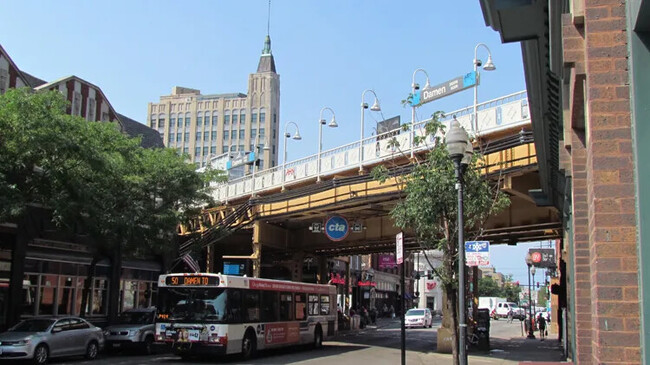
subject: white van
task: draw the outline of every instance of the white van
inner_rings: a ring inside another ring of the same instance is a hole
[[[513,317],[514,318],[524,321],[525,317],[525,312],[523,308],[521,308],[516,304],[512,302],[499,302],[497,305],[496,310],[494,314],[494,319],[503,318],[507,318],[510,311],[512,311]]]

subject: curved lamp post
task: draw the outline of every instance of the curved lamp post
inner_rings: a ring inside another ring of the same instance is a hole
[[[446,135],[446,144],[449,155],[455,166],[456,182],[456,188],[458,192],[458,208],[457,225],[458,229],[459,277],[458,299],[459,303],[459,336],[458,340],[459,358],[460,365],[467,365],[467,355],[465,347],[466,335],[466,325],[465,284],[465,267],[464,234],[463,199],[463,175],[467,165],[471,162],[472,155],[469,148],[471,144],[467,133],[455,117],[451,123],[450,128]]]
[[[493,63],[490,49],[486,45],[482,43],[478,43],[475,47],[473,64],[474,66],[474,71],[476,75],[477,80],[477,84],[474,88],[474,101],[473,105],[474,115],[472,126],[473,132],[478,132],[478,128],[477,101],[478,96],[477,94],[479,78],[478,71],[478,67],[482,66],[482,61],[477,57],[477,53],[479,46],[483,46],[488,52],[488,57],[487,61],[483,67],[484,71],[491,71],[496,70],[496,66]]]
[[[534,266],[532,266],[532,258],[530,252],[528,252],[525,257],[525,261],[528,268],[528,283],[529,291],[528,289],[529,303],[529,318],[527,319],[528,323],[528,329],[529,327],[527,338],[531,339],[535,339],[533,328],[533,323],[532,306],[531,283],[531,274],[534,270]]]
[[[412,159],[414,158],[415,138],[415,130],[414,126],[415,122],[416,106],[412,104],[412,111],[411,130],[410,137],[411,151],[410,158]],[[412,81],[412,95],[414,95],[416,91],[420,89],[420,85],[415,82],[415,77],[418,71],[423,72],[426,76],[426,81],[424,89],[430,88],[430,81],[428,73],[422,68],[418,68],[413,72]]]
[[[295,140],[301,140],[302,138],[299,132],[299,128],[297,124],[293,122],[289,122],[285,124],[284,137],[284,148],[283,155],[282,182],[282,186],[281,191],[285,191],[286,170],[287,150],[287,139],[290,137]],[[296,130],[292,138],[290,133],[286,132],[289,125],[294,125]]]
[[[364,102],[366,92],[371,92],[375,97],[374,103],[370,108],[371,111],[379,111],[381,110],[378,99],[377,95],[373,89],[367,89],[363,91],[361,99],[362,100],[361,105],[361,123],[360,136],[359,159],[359,174],[363,173],[363,150],[364,128],[364,117],[365,111],[368,107],[368,104]]]
[[[323,117],[323,113],[326,109],[332,113],[332,118],[328,126],[332,128],[338,127],[338,124],[336,123],[334,111],[328,107],[323,107],[320,112],[319,121],[319,143],[318,147],[317,168],[317,182],[321,182],[320,170],[321,172],[321,162],[322,140],[322,126],[326,124],[326,120]]]

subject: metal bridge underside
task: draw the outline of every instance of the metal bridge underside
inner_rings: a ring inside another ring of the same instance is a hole
[[[289,259],[298,253],[326,257],[357,255],[394,251],[396,234],[400,231],[393,223],[389,213],[403,194],[400,184],[404,181],[397,176],[410,172],[409,159],[395,159],[391,171],[393,175],[383,183],[373,180],[369,174],[360,175],[357,169],[326,180],[291,186],[285,191],[266,191],[254,198],[249,197],[206,211],[191,227],[181,227],[180,234],[194,236],[186,245],[219,246],[213,253],[227,255],[244,255],[240,258],[260,259],[262,249],[266,260],[270,255],[276,260]],[[562,236],[561,226],[556,210],[551,207],[538,207],[528,193],[529,189],[540,189],[535,148],[530,131],[510,131],[502,135],[481,140],[475,149],[483,151],[484,162],[483,173],[510,196],[511,204],[506,210],[489,219],[482,232],[467,232],[467,238],[489,240],[492,244],[514,244],[521,242],[554,239]],[[311,233],[311,223],[322,222],[333,213],[343,216],[351,223],[360,223],[363,228],[359,233],[351,232],[344,241],[331,242],[324,234]],[[420,248],[413,235],[406,231],[404,242],[406,251]]]

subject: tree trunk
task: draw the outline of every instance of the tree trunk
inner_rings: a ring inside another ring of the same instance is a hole
[[[121,249],[121,245],[118,244],[111,258],[111,269],[109,287],[109,295],[108,316],[109,324],[115,323],[119,313],[120,293],[121,271],[122,264]]]
[[[85,317],[87,313],[88,299],[90,295],[90,291],[92,282],[94,278],[94,274],[95,268],[100,259],[98,256],[94,256],[90,264],[88,273],[86,279],[84,283],[84,287],[82,293],[82,299],[80,311],[80,317]]]

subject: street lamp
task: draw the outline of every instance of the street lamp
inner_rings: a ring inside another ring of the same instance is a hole
[[[328,109],[332,114],[332,118],[328,126],[332,128],[338,127],[338,124],[336,123],[334,111],[328,107],[323,107],[320,112],[319,121],[319,144],[318,148],[317,169],[317,182],[321,182],[320,170],[321,172],[321,162],[322,140],[322,126],[326,124],[326,120],[323,117],[323,112]]]
[[[458,235],[458,242],[459,262],[458,266],[459,274],[458,304],[459,312],[459,336],[458,340],[459,358],[460,365],[467,365],[467,355],[465,347],[466,335],[466,321],[465,316],[466,312],[465,301],[465,267],[464,234],[463,199],[463,174],[466,167],[471,161],[471,155],[469,147],[471,144],[467,132],[460,124],[457,119],[454,118],[451,123],[450,128],[446,135],[446,144],[449,155],[455,166],[456,182],[456,188],[458,192],[458,215],[457,219]]]
[[[532,281],[532,288],[535,288],[535,279],[536,267],[534,266],[531,267]],[[533,313],[534,315],[536,310],[533,306]],[[537,298],[535,298],[535,305],[536,307],[537,299]],[[531,306],[533,303],[534,302],[531,302]]]
[[[269,145],[265,142],[261,147],[259,144],[259,127],[257,130],[254,149],[252,152],[256,154],[252,169],[252,175],[251,177],[252,181],[251,194],[251,198],[256,197],[255,177],[258,165],[259,164],[257,160],[259,157],[260,150],[265,151],[269,151],[270,149]]]
[[[285,191],[286,170],[287,150],[286,151],[287,145],[287,139],[290,137],[295,140],[301,140],[302,138],[300,135],[298,125],[293,122],[289,122],[285,124],[284,137],[284,146],[283,159],[283,163],[282,174],[283,172],[282,181],[282,186],[280,190]],[[296,130],[292,138],[290,133],[287,132],[287,127],[290,125],[294,125]]]
[[[477,91],[480,80],[479,78],[478,67],[482,66],[482,61],[477,57],[477,53],[479,46],[483,46],[487,50],[488,54],[488,58],[486,64],[482,67],[486,71],[492,71],[496,69],[496,68],[492,61],[491,51],[486,45],[482,43],[478,43],[475,47],[473,65],[474,63],[474,70],[476,77],[477,83],[474,89],[474,101],[473,105],[474,115],[472,126],[473,132],[478,132],[478,126],[477,103],[477,97],[478,99]]]
[[[374,103],[370,108],[371,111],[380,111],[381,109],[378,100],[378,98],[374,90],[370,89],[367,89],[363,91],[361,99],[362,100],[361,105],[361,123],[360,136],[359,159],[359,173],[362,174],[363,172],[363,150],[364,128],[364,117],[365,111],[368,107],[368,104],[364,102],[366,92],[371,92],[375,97]]]
[[[415,122],[416,106],[412,103],[412,110],[411,131],[410,135],[411,151],[410,158],[412,159],[414,158],[415,138]],[[415,81],[415,77],[418,71],[423,72],[426,76],[426,81],[424,89],[430,88],[430,81],[428,73],[422,68],[418,68],[413,72],[412,81],[412,95],[414,96],[416,91],[420,89],[419,85]]]
[[[527,338],[531,339],[535,339],[533,328],[533,323],[532,307],[531,284],[531,272],[534,272],[535,268],[532,265],[532,258],[530,252],[528,252],[525,257],[525,261],[528,267],[528,285],[529,289],[528,293],[529,299],[529,313],[528,326],[529,330],[528,333]]]

